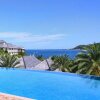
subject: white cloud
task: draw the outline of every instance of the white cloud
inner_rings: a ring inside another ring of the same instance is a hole
[[[0,38],[3,39],[8,39],[19,40],[19,42],[33,42],[31,41],[36,42],[42,42],[46,41],[47,43],[47,41],[60,39],[65,36],[63,35],[65,34],[56,34],[46,35],[40,34],[42,35],[34,35],[31,33],[23,33],[25,32],[21,33],[17,33],[3,32],[5,33],[0,33]]]
[[[66,35],[62,34],[50,34],[52,35],[48,34],[48,35],[43,34],[35,35],[31,33],[27,33],[23,32],[19,33],[7,32],[1,32],[0,35],[0,39],[9,41],[10,43],[10,41],[16,43],[21,43],[19,44],[25,43],[40,43],[38,44],[45,43],[43,44],[50,42],[55,42],[53,41],[64,39],[62,38]],[[26,44],[22,45],[24,46]]]

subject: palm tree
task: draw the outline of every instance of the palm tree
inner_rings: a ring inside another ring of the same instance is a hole
[[[46,59],[42,56],[44,55],[35,55],[37,59],[40,59],[38,60],[42,61]]]
[[[21,51],[17,53],[19,54],[15,55],[19,57],[17,58],[20,58],[27,55],[25,52]]]
[[[61,56],[54,56],[51,58],[53,61],[54,62],[51,67],[51,71],[52,70],[60,69],[58,70],[65,72],[70,72],[71,70],[70,71],[70,66],[72,62],[67,55],[63,55]]]
[[[2,55],[9,52],[7,52],[7,51],[0,48],[0,55]]]
[[[13,68],[17,65],[20,63],[17,61],[17,56],[13,55],[11,55],[8,53],[4,53],[0,55],[0,67]]]
[[[100,46],[94,43],[94,44],[89,46],[86,48],[84,49],[88,51],[86,52],[85,52],[78,54],[75,61],[76,65],[73,67],[76,68],[77,66],[77,71],[75,72],[79,73],[92,75],[96,75],[99,76],[100,74]]]

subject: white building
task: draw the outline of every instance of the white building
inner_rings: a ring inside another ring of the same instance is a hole
[[[0,40],[0,49],[2,49],[13,55],[14,54],[18,54],[20,52],[24,52],[25,51],[24,48],[19,47],[15,45],[8,43],[2,40]]]

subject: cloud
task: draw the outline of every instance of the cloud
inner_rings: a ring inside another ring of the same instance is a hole
[[[11,32],[3,32],[1,33],[0,34],[0,39],[7,40],[12,42],[12,40],[15,44],[15,42],[18,43],[37,43],[41,44],[42,43],[53,42],[57,40],[64,39],[62,38],[66,35],[62,34],[53,34],[49,35],[51,34],[48,34],[44,35],[46,34],[41,34],[37,35],[35,34],[22,32],[18,33],[13,32],[15,33]]]
[[[3,39],[8,39],[19,40],[19,42],[33,42],[31,41],[36,42],[42,42],[46,41],[47,43],[47,41],[60,39],[65,36],[63,35],[65,34],[56,34],[46,35],[40,34],[42,35],[34,35],[31,33],[23,33],[25,32],[21,33],[17,33],[3,32],[5,33],[0,33],[0,38]]]

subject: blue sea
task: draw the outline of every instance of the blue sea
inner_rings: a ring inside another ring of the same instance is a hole
[[[47,50],[48,49],[44,50],[26,50],[27,55],[41,55],[45,58],[49,58],[49,57],[57,55],[58,56],[66,54],[67,55],[71,58],[73,58],[71,59],[75,58],[76,55],[82,51],[80,50],[74,50],[60,49],[51,49]]]

